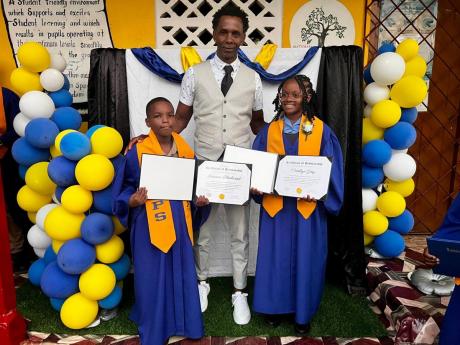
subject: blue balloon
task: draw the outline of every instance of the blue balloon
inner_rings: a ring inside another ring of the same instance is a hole
[[[123,155],[120,154],[115,157],[111,159],[111,161],[114,167],[116,173],[127,158]]]
[[[84,240],[89,243],[95,245],[105,242],[112,237],[114,229],[113,224],[111,217],[105,214],[96,212],[88,215],[83,221],[81,227],[81,235]]]
[[[50,302],[53,309],[59,312],[61,309],[61,308],[65,301],[65,299],[51,298],[50,297]]]
[[[387,230],[381,235],[375,237],[374,242],[374,246],[378,253],[385,257],[396,257],[402,253],[405,248],[404,238],[398,233],[391,230]]]
[[[50,92],[49,95],[53,101],[54,104],[56,108],[62,107],[66,107],[70,106],[73,102],[73,98],[70,92],[63,88],[59,90],[54,92]]]
[[[43,258],[45,261],[45,262],[47,265],[52,262],[57,260],[57,256],[53,249],[51,245],[45,250],[45,253]]]
[[[24,179],[25,181],[25,175],[29,166],[21,165],[18,166],[19,175],[23,181]]]
[[[77,239],[72,239],[65,242],[60,249],[57,255],[57,262],[60,269],[66,273],[71,274],[80,274],[87,270],[96,260],[96,254],[95,247],[87,243],[79,238],[75,238]]]
[[[396,48],[393,43],[386,42],[380,46],[378,50],[378,54],[381,54],[387,52],[395,52],[396,50]]]
[[[91,146],[89,138],[85,135],[79,132],[70,132],[63,136],[60,143],[60,149],[63,155],[70,160],[77,161],[91,153]]]
[[[64,272],[60,269],[57,262],[54,261],[47,265],[44,271],[42,276],[40,285],[43,293],[49,297],[63,299],[65,299],[79,290],[79,275],[71,275]]]
[[[362,166],[362,184],[363,188],[376,188],[383,181],[384,177],[383,169],[381,168],[376,168],[370,167],[364,164]]]
[[[56,137],[59,133],[59,128],[54,122],[49,119],[45,118],[37,118],[30,121],[27,125],[25,129],[25,137],[30,144],[36,147],[44,149],[48,149],[52,145],[53,145]]]
[[[104,127],[106,126],[104,125],[100,125],[99,123],[98,125],[94,125],[91,127],[86,131],[86,134],[90,139],[92,135],[97,129]]]
[[[131,265],[131,261],[129,257],[125,254],[123,254],[123,256],[117,261],[111,264],[108,264],[109,268],[110,266],[114,272],[116,276],[116,280],[118,281],[122,280],[128,275]]]
[[[414,108],[401,108],[402,112],[401,116],[400,121],[407,122],[412,124],[416,121],[418,114],[416,107],[412,107]]]
[[[385,130],[384,139],[393,149],[397,150],[401,150],[406,149],[413,145],[416,139],[416,131],[414,127],[410,123],[404,122],[398,122],[397,124]]]
[[[15,160],[18,164],[23,165],[29,166],[42,161],[47,161],[50,156],[49,150],[35,147],[28,143],[27,138],[19,138],[13,143],[12,150],[12,155]]]
[[[112,209],[112,196],[113,184],[110,185],[110,186],[102,190],[91,193],[93,194],[93,207],[95,211],[100,212],[111,215],[113,214]]]
[[[389,222],[389,228],[401,234],[401,235],[405,235],[407,234],[413,229],[414,225],[414,218],[412,214],[409,210],[406,209],[400,216],[396,217],[390,217],[388,218]]]
[[[98,303],[101,308],[108,309],[112,309],[118,306],[118,305],[121,301],[122,295],[122,290],[119,286],[115,286],[113,290],[108,296],[103,299],[99,300]]]
[[[371,167],[378,168],[383,167],[383,165],[387,163],[391,158],[392,153],[390,145],[383,140],[371,140],[363,147],[362,156],[363,160],[367,165]]]
[[[364,69],[363,73],[363,77],[366,84],[370,84],[370,83],[374,82],[374,81],[371,75],[370,70],[370,65],[369,65]]]
[[[54,192],[56,198],[59,203],[61,203],[61,198],[63,193],[67,187],[62,187],[58,186],[55,190],[55,194]]]
[[[59,186],[62,187],[66,187],[71,185],[78,184],[75,176],[75,169],[77,162],[68,159],[62,156],[58,156],[51,160],[48,166],[48,174],[51,180]]]
[[[63,74],[64,78],[64,82],[63,89],[70,90],[70,82],[68,78],[65,74]]]
[[[51,120],[55,122],[61,132],[62,131],[68,129],[80,130],[79,129],[81,125],[82,119],[80,114],[77,110],[72,107],[61,107],[56,109],[51,118]]]
[[[46,267],[46,263],[44,259],[40,258],[32,263],[28,271],[28,276],[29,280],[32,284],[36,286],[40,286],[40,283],[42,275]]]

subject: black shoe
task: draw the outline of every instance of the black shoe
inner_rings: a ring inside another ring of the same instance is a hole
[[[301,324],[295,323],[294,328],[295,328],[295,332],[299,335],[303,336],[307,334],[310,330],[310,325],[309,323],[305,324]]]
[[[278,315],[267,315],[266,314],[265,319],[268,325],[274,328],[278,327],[280,325],[281,321],[281,317]]]

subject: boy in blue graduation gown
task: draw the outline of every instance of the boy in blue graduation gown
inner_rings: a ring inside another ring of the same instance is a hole
[[[152,100],[147,104],[146,111],[147,115],[146,123],[151,129],[148,137],[134,146],[127,154],[124,162],[118,170],[114,184],[114,212],[122,224],[130,227],[134,269],[135,302],[130,317],[137,324],[142,345],[163,345],[173,334],[195,339],[203,337],[203,325],[192,246],[192,230],[191,207],[189,201],[147,200],[147,192],[145,188],[139,188],[141,158],[143,153],[164,155],[188,158],[194,158],[193,151],[181,136],[171,131],[174,118],[174,108],[167,99],[159,97]],[[204,206],[208,201],[201,196],[196,202],[198,206]]]
[[[314,115],[315,95],[310,81],[307,77],[299,75],[285,81],[280,85],[278,95],[274,102],[277,112],[273,121],[262,129],[257,136],[252,149],[288,155],[318,155],[330,157],[332,161],[331,178],[327,197],[325,201],[317,201],[309,197],[302,199],[269,195],[263,195],[253,189],[254,199],[262,204],[259,225],[259,241],[255,281],[253,309],[257,312],[268,315],[268,322],[274,326],[278,324],[280,314],[294,314],[296,332],[302,334],[308,332],[310,321],[319,307],[324,285],[327,253],[327,213],[337,214],[342,206],[343,196],[343,171],[342,152],[337,138],[330,128]]]
[[[440,334],[439,345],[449,345],[460,344],[460,276],[455,279],[456,285],[450,299],[448,307],[442,323]],[[459,193],[449,208],[442,225],[433,236],[433,238],[460,241],[460,193]],[[426,263],[430,266],[435,266],[439,261],[439,259],[429,253],[426,247],[424,254]]]

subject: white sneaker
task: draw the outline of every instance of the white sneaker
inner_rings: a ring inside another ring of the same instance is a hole
[[[198,283],[199,296],[200,300],[201,312],[205,312],[208,306],[208,297],[207,297],[210,291],[210,285],[205,281],[200,281],[199,285]]]
[[[244,325],[250,322],[251,316],[250,310],[248,304],[247,299],[248,293],[243,293],[240,291],[236,291],[232,296],[233,314],[234,322],[239,325]]]

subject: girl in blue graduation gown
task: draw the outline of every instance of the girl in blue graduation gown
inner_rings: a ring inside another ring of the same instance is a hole
[[[283,82],[280,86],[278,95],[274,102],[278,112],[273,121],[262,129],[257,136],[253,145],[254,150],[275,152],[287,155],[318,155],[330,157],[332,161],[332,169],[329,188],[326,200],[318,201],[309,198],[300,200],[290,197],[261,196],[258,192],[253,190],[254,199],[262,204],[260,213],[258,254],[257,259],[253,307],[254,311],[268,315],[294,314],[297,333],[304,333],[308,331],[310,321],[318,309],[323,291],[327,253],[327,214],[337,214],[342,206],[343,196],[343,173],[342,152],[336,136],[328,126],[313,116],[314,91],[308,78],[304,76],[297,76]],[[282,209],[272,211],[269,198],[282,205]],[[269,141],[276,141],[277,134],[284,148],[278,149]],[[276,325],[271,316],[272,325]]]
[[[173,334],[195,339],[203,337],[203,326],[192,247],[191,232],[189,203],[180,201],[165,201],[168,205],[168,214],[172,219],[163,219],[172,223],[165,230],[173,230],[172,240],[165,240],[165,236],[158,234],[158,226],[149,217],[149,208],[154,210],[164,206],[164,201],[156,200],[152,202],[147,200],[147,192],[145,188],[139,188],[140,170],[140,150],[145,153],[177,155],[181,157],[188,157],[181,152],[181,148],[193,159],[193,152],[179,135],[172,133],[171,125],[173,120],[174,110],[170,102],[163,98],[156,98],[148,103],[146,123],[151,129],[149,136],[141,143],[137,143],[127,154],[125,160],[118,170],[114,184],[114,212],[122,224],[130,228],[134,268],[135,303],[131,312],[130,317],[138,326],[141,343],[145,345],[163,345]],[[197,204],[205,204],[204,200],[199,200]],[[159,221],[166,217],[162,213]]]
[[[449,345],[460,344],[460,276],[456,280],[456,284],[444,317],[441,328],[440,333],[439,345]],[[433,238],[460,241],[460,193],[459,193],[449,208],[442,225],[433,236]],[[438,259],[429,253],[426,248],[424,254],[427,263],[431,266],[437,265]]]

